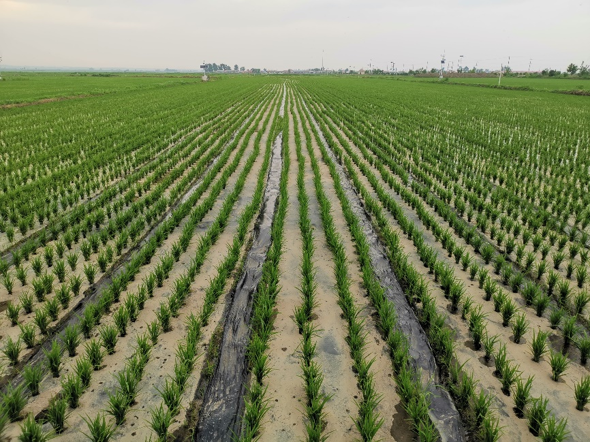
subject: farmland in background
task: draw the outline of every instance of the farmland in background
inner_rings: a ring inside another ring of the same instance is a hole
[[[583,90],[588,91],[590,88],[590,80],[586,78],[546,78],[524,77],[504,76],[501,80],[500,86],[519,88],[527,88],[532,90],[549,91],[559,90],[560,91]],[[498,76],[497,76],[477,77],[473,78],[465,77],[450,77],[443,80],[448,83],[472,85],[498,86]],[[408,81],[440,82],[439,78],[425,77],[397,77]]]
[[[199,78],[129,77],[81,77],[43,73],[1,82],[3,104],[31,102],[28,106],[0,109],[0,360],[0,432],[11,441],[55,433],[57,440],[338,440],[584,441],[589,433],[590,356],[589,234],[590,109],[587,97],[489,88],[449,87],[431,82],[359,77],[223,77],[203,84]],[[70,96],[77,99],[37,103],[39,99]]]

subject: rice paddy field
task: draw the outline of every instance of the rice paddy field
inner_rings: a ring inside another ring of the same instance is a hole
[[[589,292],[590,180],[590,109],[588,97],[526,91],[466,87],[365,77],[221,76],[208,82],[180,77],[32,75],[28,79],[0,81],[0,434],[5,441],[42,441],[50,437],[63,441],[325,441],[587,441],[590,434],[590,296]]]

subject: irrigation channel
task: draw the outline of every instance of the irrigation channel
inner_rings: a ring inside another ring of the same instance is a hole
[[[290,79],[267,77],[209,82],[158,96],[186,106],[177,121],[170,109],[154,143],[125,144],[115,166],[100,168],[101,179],[48,216],[43,215],[10,241],[3,237],[0,334],[2,353],[0,435],[10,441],[34,431],[55,435],[57,440],[261,441],[265,442],[310,441],[530,441],[567,425],[570,440],[583,441],[590,430],[586,407],[576,408],[572,389],[587,376],[581,350],[563,341],[586,335],[588,321],[583,314],[571,315],[572,334],[525,299],[531,289],[541,297],[551,290],[546,277],[522,276],[511,292],[501,290],[523,266],[490,241],[481,224],[448,205],[449,180],[438,164],[446,160],[415,150],[417,111],[403,106],[390,108],[373,89],[313,78]],[[538,333],[546,333],[545,352],[534,362],[523,345],[538,339]],[[568,378],[556,376],[552,359],[568,360]],[[81,106],[87,98],[38,106]],[[517,340],[517,318],[528,323]],[[375,105],[365,102],[364,91],[373,91]],[[85,181],[85,174],[74,171],[72,182]],[[92,98],[107,106],[112,95]],[[563,306],[551,298],[546,305]],[[9,112],[28,112],[24,106]]]

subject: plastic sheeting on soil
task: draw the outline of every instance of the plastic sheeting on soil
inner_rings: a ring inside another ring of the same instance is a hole
[[[230,441],[240,433],[244,403],[244,395],[248,378],[248,370],[246,358],[246,351],[250,336],[250,321],[253,297],[262,275],[262,268],[271,244],[271,229],[279,193],[279,183],[282,166],[281,150],[283,134],[279,134],[274,142],[270,168],[261,211],[256,223],[253,242],[245,261],[242,274],[229,302],[229,309],[226,316],[223,336],[216,370],[209,384],[204,397],[196,433],[196,439],[204,441]]]

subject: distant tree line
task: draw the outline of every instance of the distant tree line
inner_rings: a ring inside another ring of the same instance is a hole
[[[241,72],[245,71],[245,67],[239,67],[236,63],[234,66],[232,70],[231,66],[223,63],[219,64],[215,63],[209,63],[204,65],[205,66],[204,71],[205,69],[205,72],[228,71],[234,71],[236,72],[241,71]]]

